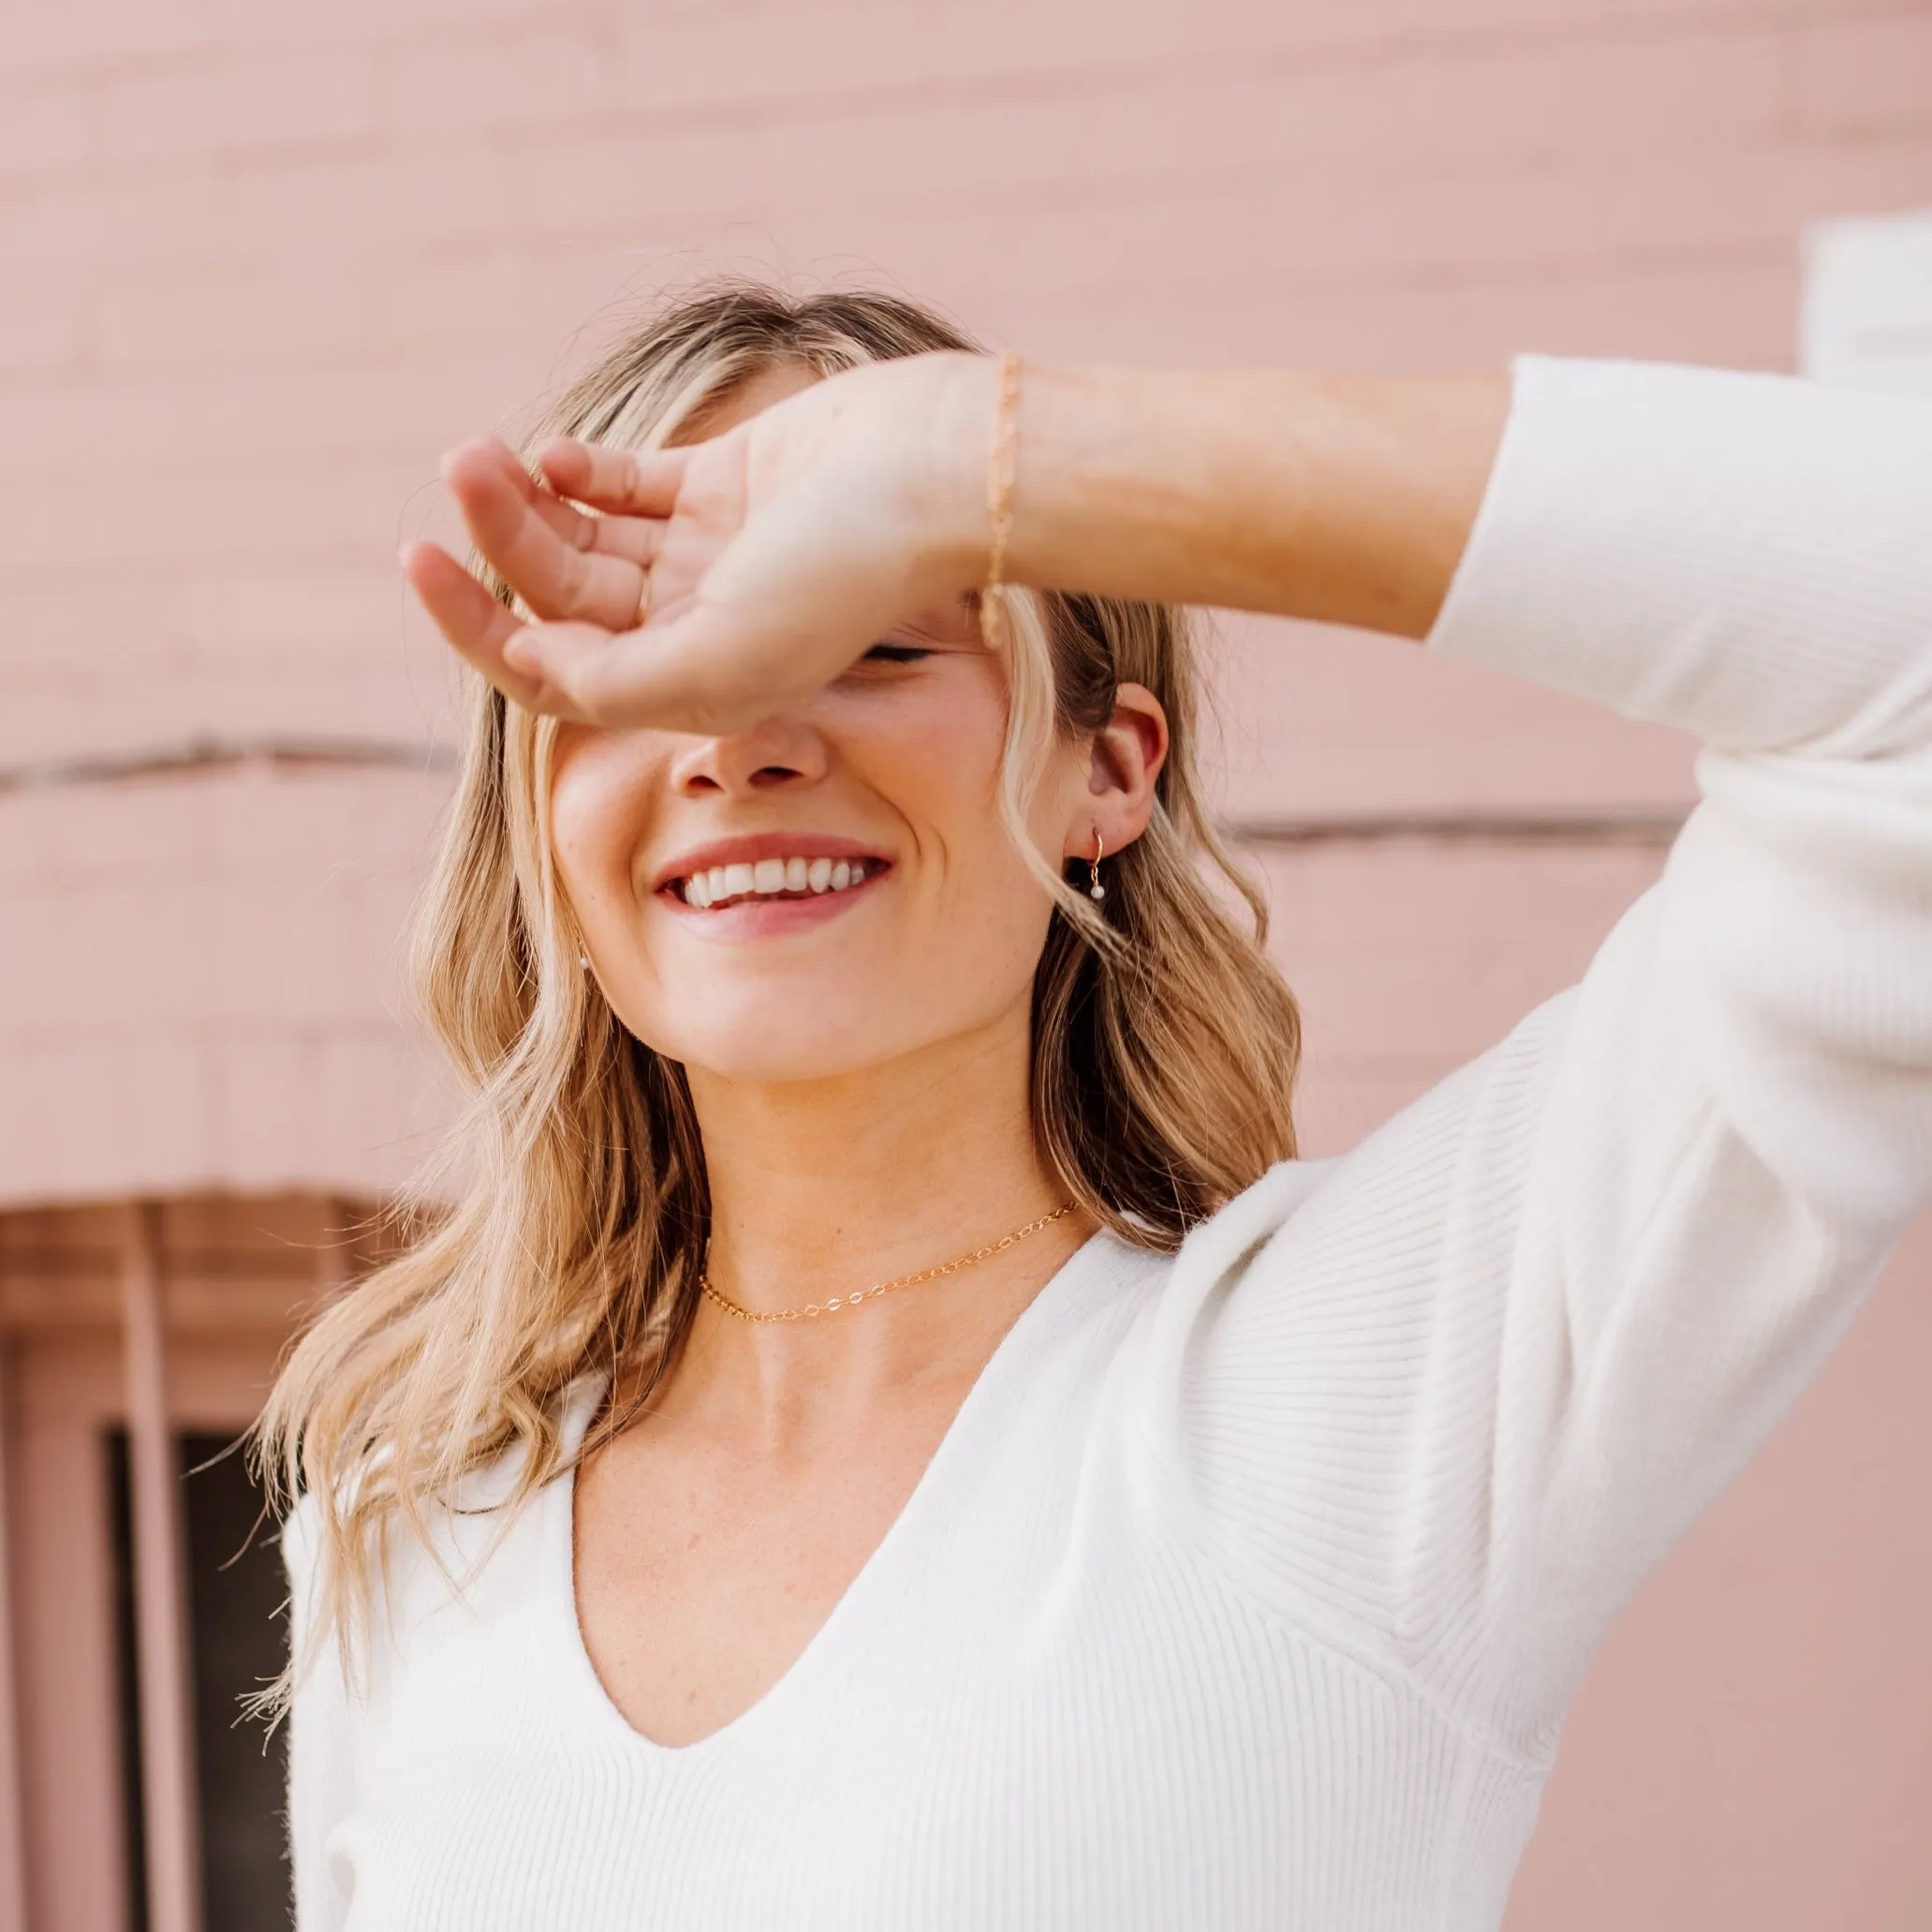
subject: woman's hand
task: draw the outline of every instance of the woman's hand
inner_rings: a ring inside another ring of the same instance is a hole
[[[986,469],[997,366],[972,355],[934,355],[864,367],[812,385],[706,442],[638,455],[564,440],[538,452],[542,489],[503,444],[483,439],[453,452],[443,467],[479,553],[504,576],[536,622],[509,611],[449,554],[432,544],[413,544],[403,556],[409,580],[449,642],[512,700],[531,709],[600,726],[647,725],[711,733],[738,730],[817,692],[900,621],[962,595],[983,578],[987,554]]]

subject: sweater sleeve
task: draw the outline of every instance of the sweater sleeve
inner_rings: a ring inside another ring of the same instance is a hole
[[[315,1657],[308,1656],[316,1572],[314,1509],[305,1501],[293,1512],[284,1529],[282,1542],[290,1592],[291,1653],[300,1670],[289,1716],[288,1790],[288,1814],[297,1932],[335,1932],[346,1924],[349,1901],[340,1881],[329,1844],[332,1829],[349,1809],[352,1797],[349,1710],[337,1654],[332,1643]]]
[[[1769,378],[1644,365],[1525,361],[1487,497],[1430,645],[1697,733],[1701,798],[1658,884],[1622,920],[1582,981],[1339,1163],[1286,1222],[1228,1262],[1183,1377],[1199,1503],[1227,1558],[1277,1603],[1423,1681],[1457,1717],[1514,1751],[1545,1754],[1590,1652],[1640,1577],[1730,1479],[1815,1372],[1932,1183],[1932,406]]]

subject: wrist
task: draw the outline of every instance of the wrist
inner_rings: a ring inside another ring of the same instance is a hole
[[[1024,362],[1002,424],[1002,364],[996,356],[948,352],[885,366],[920,387],[918,395],[895,394],[888,406],[903,413],[910,435],[907,492],[918,572],[937,601],[983,588],[990,580],[996,494],[1011,512],[1001,575],[1009,583],[1064,588],[1069,540],[1077,553],[1083,516],[1086,492],[1113,453],[1095,461],[1106,440],[1108,413],[1115,404],[1105,373]],[[1008,488],[995,489],[1002,434],[1012,438],[1004,460]]]
[[[996,429],[999,368],[997,359],[966,352],[925,356],[901,367],[922,387],[906,419],[912,440],[908,490],[918,573],[938,602],[982,587],[987,581],[992,534],[988,490],[989,469]]]

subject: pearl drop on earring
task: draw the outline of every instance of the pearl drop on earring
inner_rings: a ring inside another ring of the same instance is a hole
[[[1089,897],[1098,902],[1105,898],[1105,889],[1100,879],[1099,865],[1104,854],[1104,848],[1098,827],[1095,831],[1096,852],[1089,863],[1090,879]]]

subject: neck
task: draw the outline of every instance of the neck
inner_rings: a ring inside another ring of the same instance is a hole
[[[820,1302],[955,1259],[1053,1211],[1067,1196],[1035,1149],[1028,1096],[1028,1013],[1023,1007],[986,1028],[836,1079],[775,1086],[738,1083],[689,1069],[712,1188],[713,1231],[708,1275],[717,1290],[744,1308],[764,1314]],[[842,1385],[846,1392],[949,1370],[954,1357],[984,1351],[1091,1230],[1083,1217],[1075,1214],[975,1267],[803,1323],[752,1325],[703,1305],[685,1364],[702,1378],[748,1376],[761,1407],[783,1408]]]
[[[768,1311],[816,1302],[954,1258],[1048,1212],[1065,1197],[1035,1149],[1029,1109],[1026,1013],[1003,1014],[992,1026],[870,1068],[819,1082],[769,1085],[736,1083],[691,1069],[691,1086],[705,1150],[714,1214],[710,1276],[718,1290],[750,1310]]]

